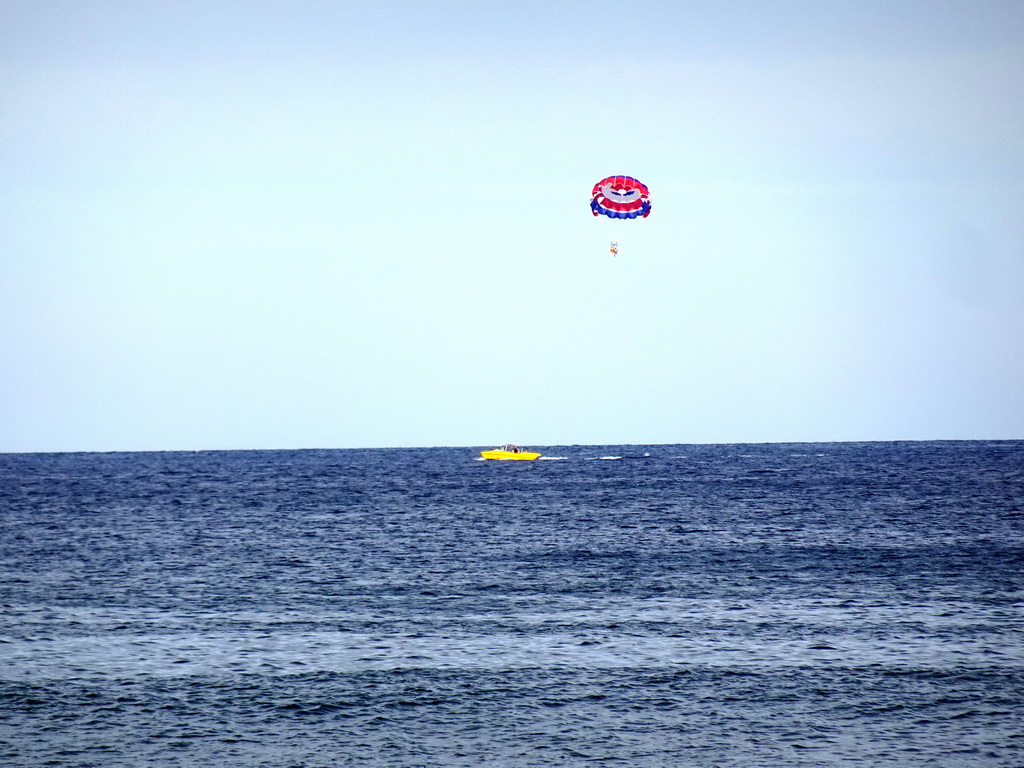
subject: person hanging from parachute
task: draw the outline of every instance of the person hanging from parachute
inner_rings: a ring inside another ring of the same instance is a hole
[[[593,186],[590,205],[593,216],[597,217],[602,215],[612,219],[626,219],[647,218],[651,210],[650,194],[647,186],[631,176],[608,176]],[[609,250],[614,257],[618,252],[618,242],[611,242]]]

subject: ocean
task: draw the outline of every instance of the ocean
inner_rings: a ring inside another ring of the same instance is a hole
[[[477,448],[44,454],[0,454],[0,765],[16,768],[440,766],[775,766],[1022,766],[1024,758],[1024,441],[541,447],[546,458],[533,462],[481,462]]]

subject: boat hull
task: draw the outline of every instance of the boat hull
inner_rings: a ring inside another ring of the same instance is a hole
[[[492,450],[482,451],[480,455],[485,459],[492,460],[535,460],[542,455],[536,452],[523,451],[515,452],[496,449]]]

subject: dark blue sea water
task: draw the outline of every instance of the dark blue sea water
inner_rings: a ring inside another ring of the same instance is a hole
[[[0,766],[305,766],[1022,766],[1024,758],[1024,442],[902,443],[560,447],[541,449],[558,460],[501,463],[476,461],[476,449],[0,455]]]

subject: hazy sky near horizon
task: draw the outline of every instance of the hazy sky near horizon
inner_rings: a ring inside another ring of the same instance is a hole
[[[149,450],[522,444],[576,444],[1024,438],[1024,3],[1016,0],[801,2],[443,2],[0,0],[0,451]],[[610,174],[632,174],[650,186],[654,208],[647,220],[620,223],[590,216],[592,184]]]

